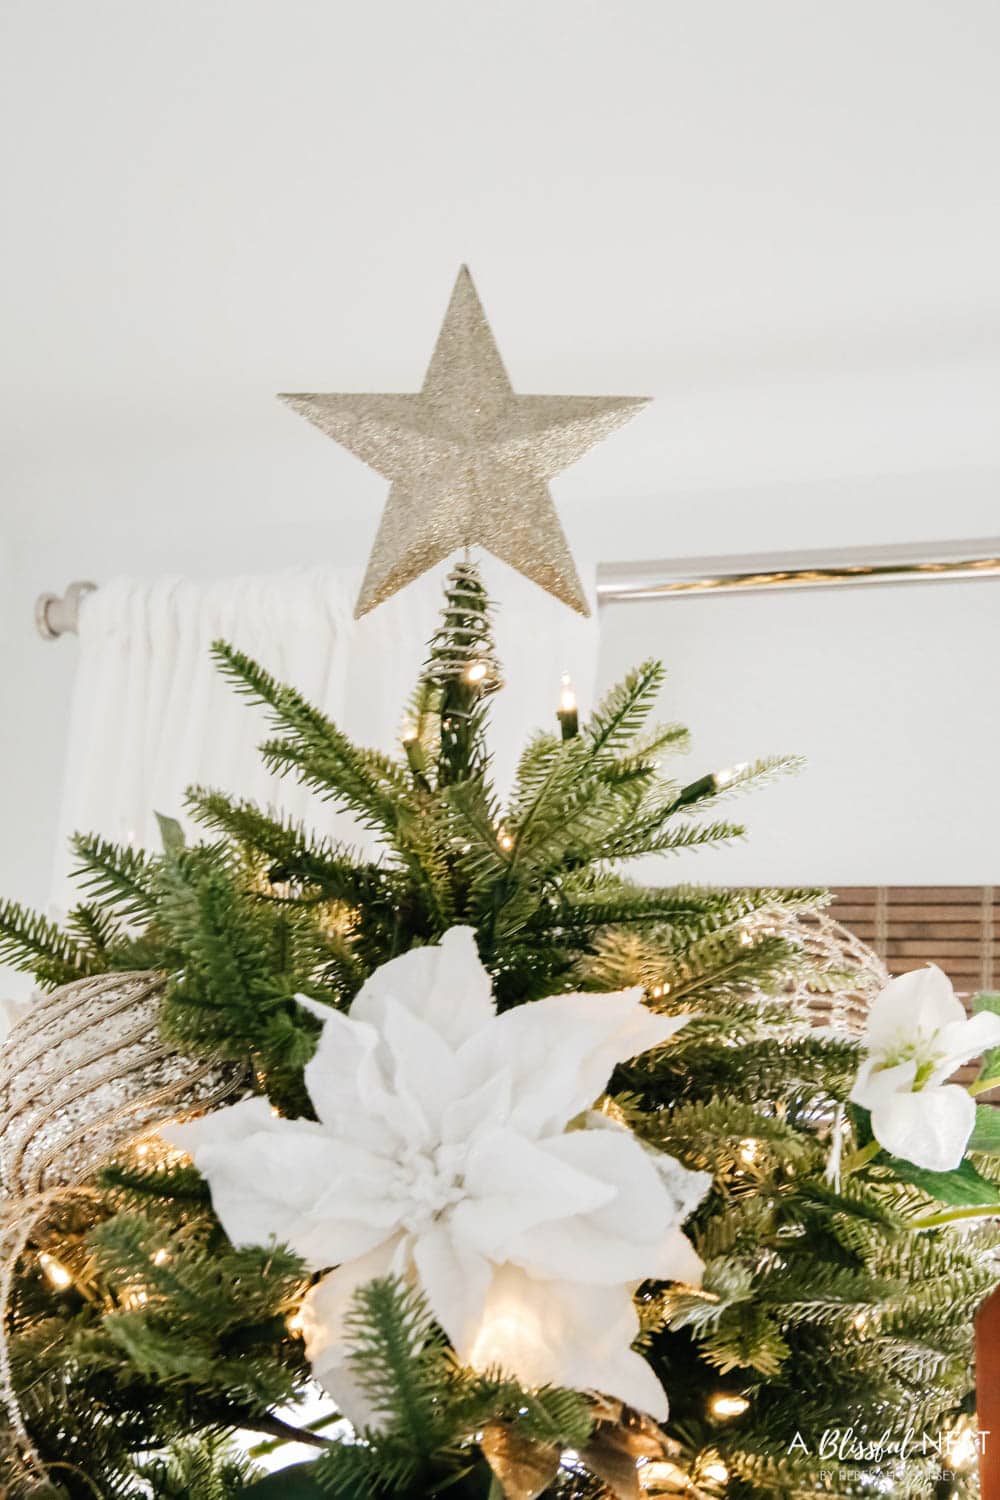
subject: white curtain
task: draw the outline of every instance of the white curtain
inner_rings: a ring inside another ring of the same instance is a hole
[[[402,717],[439,615],[445,567],[425,576],[360,621],[351,618],[361,574],[354,570],[315,569],[202,583],[180,578],[111,580],[84,601],[52,896],[53,910],[63,912],[76,898],[68,840],[74,831],[93,832],[140,847],[159,848],[155,812],[181,817],[185,787],[195,783],[216,786],[302,818],[312,827],[370,847],[370,836],[290,779],[269,776],[255,750],[268,731],[265,715],[221,677],[208,651],[217,636],[235,644],[316,703],[358,742],[388,750],[398,744]],[[523,742],[535,727],[553,728],[561,673],[570,672],[584,711],[592,697],[598,653],[598,618],[583,619],[503,565],[484,559],[484,581],[499,605],[494,630],[507,687],[493,699],[492,746],[496,779],[506,789]]]

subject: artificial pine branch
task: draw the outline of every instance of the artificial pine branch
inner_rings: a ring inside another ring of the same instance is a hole
[[[39,984],[50,988],[80,978],[89,972],[85,956],[76,942],[55,923],[13,901],[0,901],[0,961],[23,971],[33,973]]]
[[[76,834],[71,841],[78,861],[73,876],[93,900],[112,910],[123,920],[137,922],[149,919],[155,907],[152,863],[148,855],[130,845],[119,845],[98,835]]]
[[[216,842],[186,847],[177,825],[164,821],[164,851],[150,856],[94,838],[77,840],[88,897],[63,930],[10,904],[0,910],[0,948],[52,984],[103,968],[158,968],[171,977],[162,1016],[166,1035],[193,1053],[253,1060],[255,1084],[287,1114],[309,1114],[302,1074],[320,1023],[294,999],[298,993],[343,1008],[377,967],[462,921],[472,925],[501,1010],[559,992],[644,987],[651,1008],[690,1018],[669,1044],[617,1070],[602,1106],[650,1146],[712,1173],[713,1188],[687,1225],[706,1270],[703,1288],[648,1282],[638,1292],[642,1351],[671,1395],[670,1435],[693,1484],[712,1494],[711,1464],[726,1463],[730,1500],[832,1494],[819,1457],[790,1449],[797,1427],[899,1422],[948,1423],[968,1400],[971,1314],[994,1283],[995,1227],[914,1229],[935,1206],[926,1181],[906,1181],[884,1161],[826,1181],[832,1126],[858,1064],[855,1043],[817,1034],[785,996],[789,982],[850,983],[833,968],[818,976],[793,920],[823,903],[819,892],[644,888],[625,878],[624,861],[733,838],[743,831],[729,822],[692,823],[703,809],[790,767],[778,759],[678,785],[660,763],[686,743],[678,725],[647,727],[663,674],[648,662],[612,691],[574,738],[538,734],[527,744],[506,806],[491,783],[487,740],[489,696],[499,683],[486,593],[471,564],[454,570],[399,756],[356,747],[335,724],[237,650],[217,647],[222,668],[274,723],[264,759],[353,813],[385,846],[375,861],[222,792],[193,790],[190,805]],[[9,1314],[12,1367],[30,1430],[70,1499],[139,1500],[136,1465],[155,1453],[164,1494],[201,1485],[205,1500],[229,1500],[227,1458],[212,1448],[216,1432],[239,1425],[291,1436],[280,1406],[300,1393],[308,1374],[301,1341],[287,1324],[309,1281],[303,1265],[279,1247],[234,1250],[214,1218],[206,1186],[188,1164],[154,1164],[125,1149],[97,1180],[97,1196],[57,1217],[18,1265]],[[483,1500],[491,1478],[475,1437],[495,1421],[553,1448],[583,1449],[593,1417],[577,1392],[525,1391],[502,1373],[461,1369],[412,1289],[384,1282],[369,1288],[355,1314],[356,1367],[386,1416],[380,1429],[337,1444],[293,1476],[346,1500]],[[568,1463],[550,1487],[551,1500],[597,1500],[594,1479]],[[747,1410],[728,1427],[712,1416],[711,1397],[721,1389],[742,1393]],[[70,1285],[54,1290],[38,1256],[44,1242],[70,1270]],[[1000,1180],[1000,1158],[976,1158],[985,1182]],[[860,1494],[866,1481],[857,1465],[842,1492]]]

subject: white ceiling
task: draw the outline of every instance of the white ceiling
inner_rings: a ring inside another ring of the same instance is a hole
[[[0,257],[0,500],[10,518],[29,507],[68,520],[104,526],[131,500],[163,505],[152,475],[168,468],[182,515],[204,513],[207,494],[239,488],[247,515],[282,503],[290,521],[338,512],[369,536],[384,486],[272,400],[275,390],[408,389],[419,383],[459,261],[469,261],[515,383],[523,390],[654,394],[658,402],[557,485],[568,529],[605,557],[792,544],[968,535],[994,531],[1000,456],[1000,194],[998,188],[1000,9],[993,0],[505,0],[5,0],[0,10],[0,194],[6,225]],[[128,483],[107,481],[125,463]]]
[[[995,0],[244,0],[0,0],[0,637],[4,738],[0,891],[44,900],[76,652],[40,644],[31,626],[34,595],[74,578],[175,571],[193,575],[361,557],[375,530],[386,484],[273,399],[278,390],[414,389],[420,382],[459,262],[469,261],[515,384],[524,391],[655,395],[653,406],[555,482],[556,499],[577,558],[608,560],[997,536],[1000,483],[1000,9]],[[754,878],[920,878],[972,878],[996,851],[996,829],[979,813],[995,735],[996,584],[919,596],[886,590],[831,614],[757,610],[607,612],[606,650],[612,666],[659,650],[681,672],[675,715],[707,728],[691,773],[770,749],[803,748],[814,757],[814,802],[776,802]],[[851,706],[836,738],[819,676],[814,710],[800,680],[828,664]],[[812,805],[842,838],[816,852]],[[737,867],[715,864],[697,878],[737,878]],[[870,813],[856,787],[876,787]]]

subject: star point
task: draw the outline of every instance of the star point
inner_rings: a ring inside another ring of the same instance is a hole
[[[389,481],[390,488],[355,611],[358,618],[458,550],[478,544],[584,615],[591,612],[546,482],[631,418],[648,398],[627,397],[522,395],[514,391],[468,268],[461,266],[421,389],[413,394],[283,394],[279,398]]]

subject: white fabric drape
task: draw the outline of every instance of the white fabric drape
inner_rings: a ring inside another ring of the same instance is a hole
[[[389,749],[398,743],[401,721],[441,607],[444,567],[425,576],[359,622],[351,617],[361,575],[355,570],[316,569],[214,581],[113,579],[85,600],[81,610],[79,648],[52,895],[52,908],[63,912],[76,898],[68,840],[78,830],[158,848],[156,811],[183,818],[184,788],[195,783],[216,786],[304,819],[313,828],[371,847],[370,836],[290,779],[268,775],[255,749],[268,732],[265,715],[221,677],[208,651],[217,636],[232,642],[315,702],[359,743]],[[586,621],[509,569],[484,559],[484,579],[499,605],[494,631],[508,687],[493,700],[492,746],[496,779],[505,789],[527,735],[538,726],[553,728],[561,672],[571,673],[584,709],[592,696],[598,652],[597,613]]]

